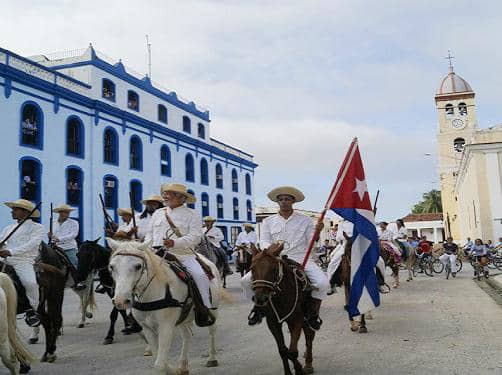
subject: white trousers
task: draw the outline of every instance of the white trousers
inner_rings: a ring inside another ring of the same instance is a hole
[[[209,286],[209,279],[199,263],[194,256],[187,255],[189,256],[178,256],[178,258],[183,265],[188,271],[191,275],[195,282],[198,288],[202,298],[203,302],[206,307],[210,308],[212,307],[210,299]]]
[[[456,264],[457,255],[453,254],[449,255],[450,254],[443,253],[439,258],[442,263],[446,266],[447,262],[450,261],[451,267],[451,272],[453,273],[457,273]]]
[[[309,260],[305,267],[305,272],[311,283],[313,288],[311,295],[313,298],[322,300],[326,298],[330,287],[329,285],[329,281],[326,275],[318,265],[313,261]],[[247,299],[252,300],[254,293],[252,289],[252,275],[251,271],[244,275],[241,279],[241,285],[244,297]]]
[[[34,309],[38,309],[37,308],[39,301],[39,288],[36,279],[36,275],[33,266],[32,262],[14,262],[10,263],[7,261],[6,263],[10,264],[13,267],[26,291],[27,298]]]
[[[340,265],[343,254],[344,254],[345,246],[344,244],[339,244],[331,254],[331,258],[327,268],[328,280],[331,280],[332,277]]]

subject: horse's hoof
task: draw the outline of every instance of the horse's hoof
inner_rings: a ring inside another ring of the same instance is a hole
[[[305,374],[313,374],[314,372],[314,370],[312,366],[310,365],[305,365],[303,368],[304,375]]]
[[[179,369],[176,370],[176,375],[189,375],[189,370]]]
[[[47,357],[47,362],[51,363],[55,362],[55,361],[57,358],[56,354],[48,354]]]
[[[28,341],[29,344],[34,344],[38,343],[39,339],[37,338],[30,338]]]
[[[40,362],[47,362],[47,354],[43,354],[43,355],[40,360]]]
[[[103,342],[103,345],[109,345],[113,343],[113,338],[105,338]]]
[[[91,319],[93,318],[93,314],[90,312],[86,312],[85,314],[86,318]]]
[[[143,355],[146,356],[152,356],[152,351],[149,349],[147,349],[145,350]]]
[[[351,331],[354,332],[358,331],[359,328],[356,326],[351,326]]]
[[[367,327],[363,326],[362,325],[359,329],[359,333],[366,333],[368,332]]]
[[[85,324],[83,323],[79,323],[81,324],[78,324],[77,328],[84,328],[85,326]]]
[[[217,367],[219,364],[217,360],[209,360],[208,362],[207,360],[206,367]]]

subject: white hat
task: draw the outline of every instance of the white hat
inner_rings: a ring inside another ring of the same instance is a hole
[[[282,186],[274,189],[268,193],[268,195],[269,199],[275,202],[277,202],[277,197],[281,195],[287,195],[292,196],[295,200],[295,202],[300,202],[304,200],[305,198],[302,192],[299,190],[293,187],[289,186]]]
[[[254,228],[254,225],[252,223],[246,222],[247,223],[243,223],[243,227],[247,227]]]
[[[128,215],[132,217],[133,215],[131,208],[118,208],[117,210],[117,214],[120,216]]]
[[[35,207],[32,202],[29,201],[24,199],[16,199],[18,200],[3,203],[8,207],[11,208],[20,208],[25,210],[29,212],[31,212]],[[40,217],[40,213],[38,209],[32,213],[31,217],[37,218]]]
[[[141,203],[146,205],[147,203],[152,202],[157,202],[161,204],[163,204],[163,200],[161,196],[159,195],[152,195],[147,198],[141,201]]]
[[[65,212],[70,212],[75,210],[76,209],[68,205],[64,204],[63,204],[58,207],[54,208],[53,211],[54,213]]]
[[[203,219],[204,222],[213,222],[217,221],[214,217],[210,216],[205,216]]]
[[[186,197],[187,203],[192,204],[196,202],[196,198],[192,194],[187,191],[187,187],[185,185],[177,183],[170,183],[168,184],[162,184],[161,187],[161,193],[164,192],[172,192],[184,195]]]

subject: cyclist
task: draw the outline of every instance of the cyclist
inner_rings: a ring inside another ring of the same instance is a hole
[[[417,248],[417,254],[418,258],[422,261],[419,263],[423,264],[429,260],[432,256],[431,252],[432,248],[430,243],[427,239],[425,235],[423,236],[422,236]],[[423,272],[422,268],[419,272],[421,273]]]
[[[456,275],[457,270],[456,267],[456,263],[458,251],[458,246],[453,242],[453,238],[448,236],[447,240],[448,241],[443,244],[444,253],[439,258],[442,263],[446,266],[448,262],[450,262],[452,275],[454,278]]]
[[[487,248],[486,247],[483,243],[481,239],[479,239],[479,238],[475,240],[474,244],[471,248],[470,255],[476,257],[477,261],[477,262],[481,262],[481,258],[486,257],[488,252]],[[487,264],[486,264],[484,265],[483,266],[483,272],[485,277],[488,278],[489,272]],[[475,278],[477,275],[477,270],[475,266],[474,273]]]

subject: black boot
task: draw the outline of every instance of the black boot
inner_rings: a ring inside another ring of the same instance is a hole
[[[319,312],[322,301],[318,299],[314,298],[311,298],[309,305],[307,306],[307,310],[305,316],[305,322],[312,330],[317,331],[319,330],[323,322],[319,316]]]
[[[195,283],[192,278],[189,283],[190,292],[194,306],[195,322],[197,326],[201,327],[205,327],[213,325],[215,323],[216,319],[208,307],[204,303],[201,295]]]
[[[251,326],[257,325],[261,323],[263,318],[263,311],[258,307],[254,306],[249,315],[248,316],[248,324]]]

